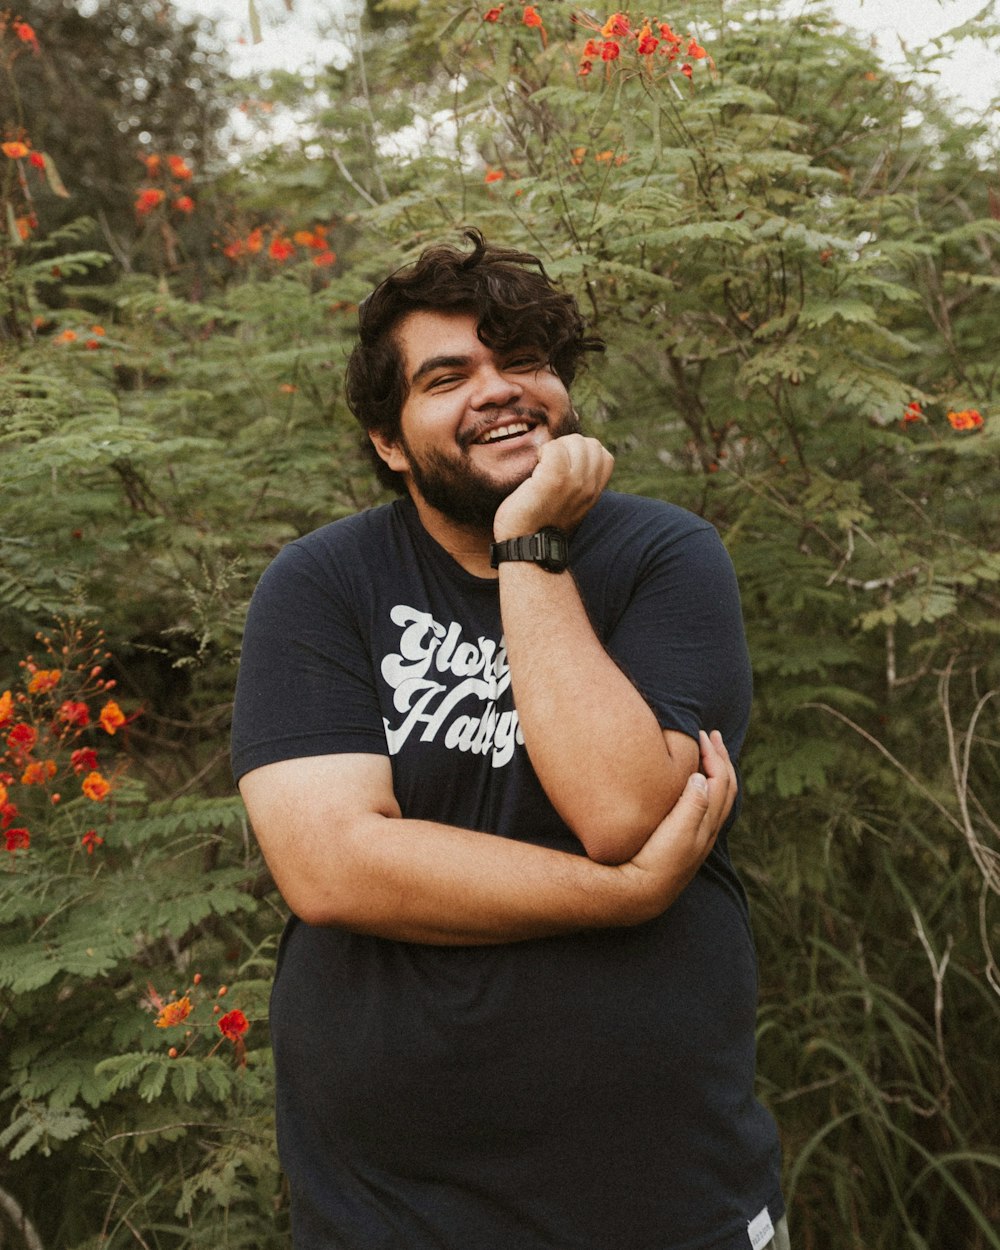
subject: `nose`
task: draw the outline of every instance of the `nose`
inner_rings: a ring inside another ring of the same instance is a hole
[[[476,373],[471,403],[474,408],[502,407],[515,402],[524,394],[523,382],[516,376],[505,372],[492,361],[483,363]]]

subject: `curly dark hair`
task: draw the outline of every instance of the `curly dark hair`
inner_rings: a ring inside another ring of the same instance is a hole
[[[492,351],[503,352],[522,347],[538,347],[568,390],[584,352],[605,350],[601,338],[588,334],[575,298],[553,286],[540,260],[530,253],[489,245],[479,230],[468,229],[463,234],[473,245],[470,253],[445,244],[427,248],[415,262],[394,272],[372,291],[359,307],[359,339],[349,359],[346,376],[347,404],[365,432],[377,432],[392,443],[399,438],[401,410],[408,391],[396,330],[402,319],[415,311],[446,311],[475,315],[479,339]],[[366,436],[364,441],[380,483],[398,493],[406,493],[403,476],[387,467]]]

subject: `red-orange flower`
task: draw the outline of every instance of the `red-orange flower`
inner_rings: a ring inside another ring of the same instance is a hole
[[[694,37],[691,36],[686,51],[686,55],[690,56],[696,59],[704,59],[707,55],[705,48],[699,45]]]
[[[84,346],[85,350],[92,351],[100,350],[101,345],[100,341],[94,338],[90,338],[85,341]]]
[[[263,234],[262,229],[258,227],[251,231],[244,242],[245,249],[251,253],[255,254],[261,252],[263,245]]]
[[[235,1009],[220,1017],[217,1023],[218,1027],[225,1037],[232,1041],[236,1042],[244,1036],[248,1030],[250,1024],[242,1010]]]
[[[317,267],[328,267],[333,265],[336,261],[337,257],[333,251],[327,249],[318,253],[312,260],[313,265]]]
[[[56,335],[53,341],[59,343],[69,343],[77,341],[77,333],[71,329],[67,329]]]
[[[55,762],[51,760],[44,761],[33,761],[28,764],[21,777],[22,784],[29,785],[44,785],[55,775],[57,770]]]
[[[90,721],[89,709],[86,703],[82,702],[67,700],[59,708],[58,718],[70,727],[82,728],[88,725]]]
[[[5,849],[12,853],[20,849],[26,849],[30,846],[31,836],[29,831],[25,828],[12,828],[5,831]]]
[[[82,783],[82,790],[85,796],[96,802],[102,801],[110,791],[111,786],[99,771],[94,770],[89,773]]]
[[[33,151],[29,155],[29,163],[34,167],[44,171],[46,162],[43,153]]]
[[[6,690],[0,697],[0,727],[5,726],[13,717],[13,699],[10,690]]]
[[[12,23],[12,29],[17,38],[23,43],[30,45],[37,52],[39,48],[37,36],[31,25],[22,20],[18,19]]]
[[[187,180],[193,177],[193,172],[182,158],[176,155],[168,155],[167,160],[171,175],[178,180]]]
[[[92,855],[96,846],[104,845],[104,838],[96,833],[96,831],[91,829],[86,832],[81,838],[81,843],[86,850],[88,856]]]
[[[604,25],[601,29],[601,34],[606,38],[614,36],[623,37],[627,36],[631,33],[631,29],[626,14],[621,12],[616,12],[609,17]]]
[[[26,754],[32,751],[37,741],[38,736],[36,728],[21,722],[13,727],[7,738],[8,745],[16,754]]]
[[[681,66],[681,71],[684,75],[690,79],[693,75],[693,69],[691,65],[686,63]]]
[[[72,752],[71,759],[71,765],[76,773],[87,771],[93,772],[97,769],[98,761],[96,751],[90,747],[83,747]]]
[[[492,184],[503,180],[506,176],[503,170],[499,170],[487,169],[484,179],[485,184]]]
[[[191,196],[184,195],[177,198],[174,202],[173,206],[175,210],[188,215],[192,213],[195,209],[195,202]]]
[[[601,60],[608,62],[618,59],[620,55],[620,45],[616,42],[612,40],[606,40],[601,46]]]
[[[0,829],[6,830],[17,817],[18,813],[18,808],[11,802],[5,802],[0,805]]]
[[[272,237],[268,250],[268,254],[271,259],[281,262],[285,261],[293,255],[295,251],[295,247],[291,240],[284,236],[276,235]]]
[[[183,1022],[192,1011],[192,1005],[189,997],[186,995],[173,1002],[164,1005],[160,1011],[155,1022],[156,1028],[168,1028],[175,1027]]]
[[[531,27],[543,27],[543,21],[540,15],[534,7],[529,5],[524,8],[522,20],[524,25]]]
[[[483,21],[491,23],[496,23],[500,18],[504,6],[502,4],[491,8],[483,15]]]
[[[62,674],[60,670],[39,670],[34,673],[28,685],[28,692],[33,694],[46,692],[52,689],[60,682]]]
[[[638,40],[637,49],[640,55],[652,55],[661,41],[653,35],[648,23],[646,23],[643,27],[638,36]]]
[[[110,700],[102,709],[99,716],[99,720],[102,727],[109,735],[114,735],[117,729],[126,723],[126,718],[116,701]]]
[[[140,157],[145,166],[150,177],[154,177],[159,173],[161,165],[161,157],[157,154],[148,154]]]
[[[923,417],[921,405],[915,401],[905,407],[902,420],[905,425],[916,421]]]
[[[135,203],[135,210],[138,215],[146,215],[163,202],[166,193],[160,188],[140,188]]]
[[[956,430],[970,430],[983,426],[983,417],[977,410],[967,409],[956,412],[950,410],[947,414],[947,418],[952,427]]]
[[[28,155],[30,149],[27,144],[20,141],[8,141],[0,145],[0,148],[6,156],[12,159],[20,159]]]

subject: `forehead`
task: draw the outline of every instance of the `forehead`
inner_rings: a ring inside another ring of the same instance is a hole
[[[400,349],[405,376],[410,379],[424,361],[436,356],[474,356],[481,353],[488,354],[489,350],[478,338],[476,317],[469,313],[422,310],[407,315],[398,325],[395,336]]]

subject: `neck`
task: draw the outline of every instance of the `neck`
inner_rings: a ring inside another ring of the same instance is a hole
[[[428,534],[440,546],[466,571],[477,577],[495,579],[499,572],[491,567],[489,550],[493,537],[491,530],[457,523],[426,502],[418,492],[411,490],[411,495],[421,523]]]

